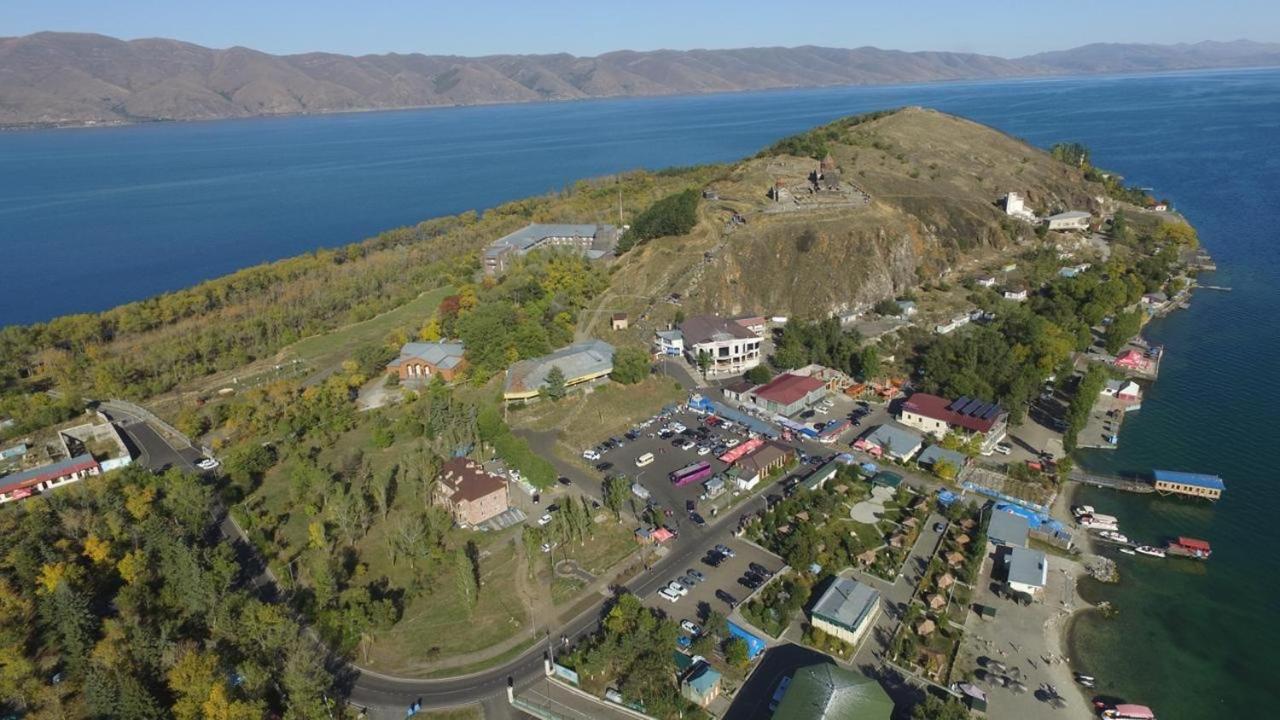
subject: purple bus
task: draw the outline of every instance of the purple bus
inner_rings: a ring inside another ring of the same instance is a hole
[[[672,483],[678,487],[703,480],[713,475],[712,468],[709,463],[702,461],[690,465],[670,473],[669,477]]]

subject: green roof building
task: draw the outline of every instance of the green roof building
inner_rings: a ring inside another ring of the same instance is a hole
[[[803,667],[796,672],[773,716],[773,720],[889,720],[894,708],[893,702],[878,682],[861,674],[840,668],[830,662]]]

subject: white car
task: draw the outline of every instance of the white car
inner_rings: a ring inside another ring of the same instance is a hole
[[[553,549],[554,545],[551,543],[543,543],[541,546],[541,551],[544,553],[549,553]]]
[[[699,447],[697,453],[699,456],[703,456],[707,455],[711,453],[711,448],[705,445]]]
[[[677,581],[671,581],[666,588],[668,591],[682,597],[688,594],[688,589],[683,586],[682,584]]]
[[[582,453],[582,457],[587,460],[595,461],[600,459],[600,455],[596,450],[592,449],[588,449]]]
[[[552,514],[543,514],[538,520],[538,526],[545,526],[552,522]]]
[[[681,423],[677,422],[672,422],[669,427],[676,433],[683,433],[687,429],[686,426]]]
[[[679,446],[680,449],[686,451],[692,449],[696,444],[689,440],[684,440]]]
[[[734,447],[740,443],[739,439],[731,437],[724,441],[725,445],[730,448]]]
[[[999,454],[1004,455],[1010,455],[1012,448],[1009,444],[1001,443],[995,446],[994,451]]]
[[[215,469],[220,466],[217,460],[210,458],[204,458],[195,464],[199,468],[206,471]]]
[[[681,621],[680,626],[684,631],[692,635],[697,636],[701,634],[701,628],[690,620],[686,619]]]
[[[671,591],[667,586],[659,590],[657,594],[661,597],[673,603],[677,602],[680,598],[679,595]]]

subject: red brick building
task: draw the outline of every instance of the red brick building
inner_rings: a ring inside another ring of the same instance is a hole
[[[485,471],[481,465],[467,458],[454,458],[445,462],[441,467],[435,492],[435,502],[450,511],[459,526],[474,526],[506,511],[509,506],[508,487],[505,479]]]

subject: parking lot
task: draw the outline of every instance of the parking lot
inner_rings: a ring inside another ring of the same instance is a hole
[[[641,590],[640,597],[649,606],[659,610],[676,620],[688,619],[700,624],[705,620],[710,611],[714,610],[727,617],[733,611],[724,600],[716,596],[717,591],[724,591],[741,604],[755,591],[738,583],[748,571],[752,562],[775,574],[784,567],[783,561],[778,557],[756,546],[736,538],[720,541],[734,552],[734,556],[724,558],[717,567],[707,562],[708,553],[716,543],[708,541],[701,555],[687,567],[675,569],[666,576],[656,577]],[[705,577],[690,588],[686,594],[673,602],[658,594],[659,589],[693,569]]]
[[[707,428],[707,440],[702,440],[694,435],[676,433],[664,438],[659,434],[664,424],[660,420],[641,430],[634,441],[620,436],[623,446],[612,449],[602,449],[600,459],[591,461],[600,467],[601,476],[608,474],[623,475],[644,487],[651,495],[648,502],[670,512],[668,524],[681,533],[696,526],[686,510],[688,502],[693,501],[699,513],[709,519],[721,503],[709,504],[699,497],[704,493],[703,482],[694,482],[678,488],[668,479],[671,472],[703,460],[711,466],[713,475],[723,472],[728,466],[716,458],[718,453],[712,451],[699,456],[698,446],[724,446],[740,444],[750,437],[745,430],[736,426]],[[671,421],[683,425],[688,433],[703,427],[703,418],[694,412],[681,412],[670,416]],[[648,466],[638,467],[635,460],[646,454],[652,454],[654,459]],[[633,496],[636,512],[643,511],[647,501]],[[694,443],[694,447],[684,450],[675,445],[681,440]],[[726,490],[726,496],[734,492],[731,488]],[[611,463],[609,468],[600,463]]]

